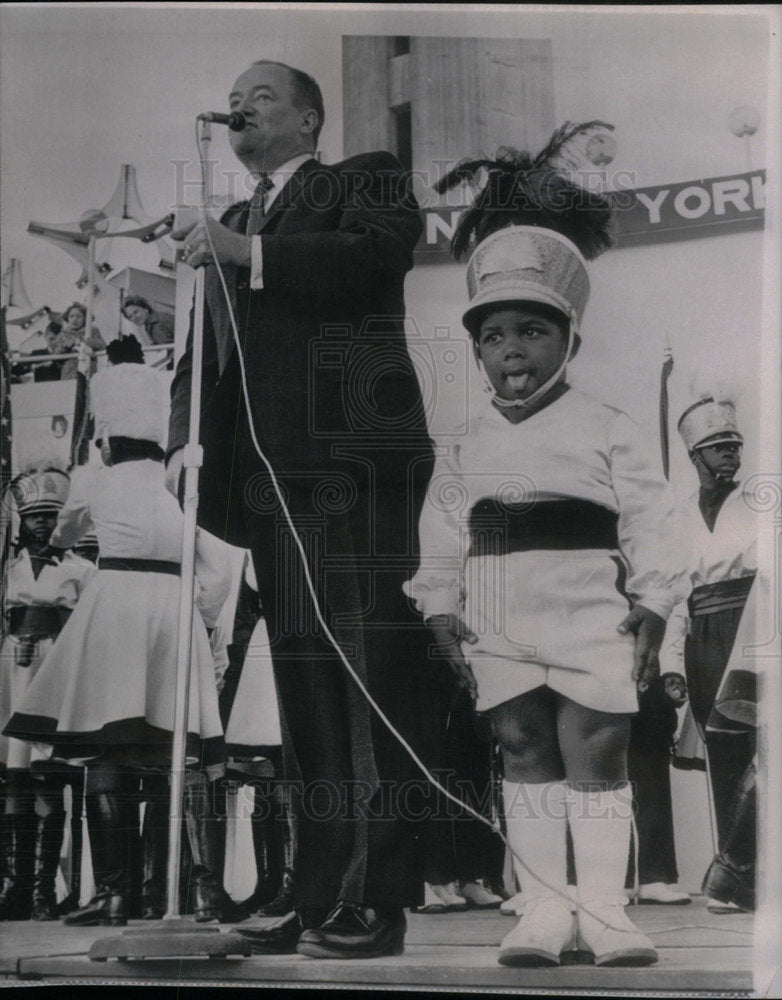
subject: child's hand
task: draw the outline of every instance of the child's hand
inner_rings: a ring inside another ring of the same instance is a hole
[[[460,688],[467,690],[474,702],[477,696],[477,685],[474,675],[468,662],[465,658],[460,647],[462,641],[472,644],[477,643],[477,638],[455,614],[433,616],[426,621],[434,635],[439,655],[445,657],[456,676]]]
[[[622,634],[633,633],[635,637],[634,658],[632,677],[637,683],[639,691],[645,691],[653,679],[659,676],[660,668],[658,655],[665,634],[666,624],[665,620],[639,603],[620,624],[617,629]]]

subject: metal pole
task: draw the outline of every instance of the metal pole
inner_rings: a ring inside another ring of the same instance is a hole
[[[184,515],[181,568],[178,645],[172,749],[167,886],[167,907],[165,919],[177,919],[179,915],[181,829],[182,806],[185,776],[185,761],[193,628],[195,561],[198,497],[198,471],[202,464],[203,450],[199,442],[202,365],[205,271],[200,267],[196,273],[194,308],[188,444],[184,448],[183,458],[184,478]],[[205,212],[207,191],[203,183],[202,198]]]
[[[86,317],[84,334],[85,342],[90,336],[92,327],[94,312],[94,295],[96,264],[96,237],[94,233],[89,237],[88,280],[87,313]]]

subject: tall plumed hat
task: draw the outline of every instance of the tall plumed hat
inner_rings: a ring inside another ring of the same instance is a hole
[[[705,383],[695,392],[700,398],[685,409],[677,424],[678,430],[688,451],[725,442],[743,443],[743,437],[739,431],[736,416],[736,390],[727,384],[718,382],[712,385]]]
[[[440,193],[464,181],[475,183],[481,171],[486,177],[471,206],[461,216],[452,241],[452,251],[457,260],[473,249],[466,269],[470,306],[462,318],[466,327],[475,336],[486,306],[505,302],[536,301],[552,306],[569,318],[575,327],[580,325],[589,294],[589,281],[585,264],[612,245],[612,204],[606,195],[583,188],[571,172],[572,159],[565,150],[587,133],[614,128],[598,120],[576,125],[568,122],[555,132],[543,150],[535,156],[502,147],[493,160],[479,159],[461,163],[435,186]]]
[[[63,507],[68,495],[70,484],[70,478],[64,471],[52,467],[39,470],[29,470],[18,476],[10,485],[11,493],[20,516],[41,513],[56,513]]]
[[[143,364],[128,362],[109,367],[96,374],[91,380],[90,387],[92,407],[95,417],[95,440],[116,436],[153,441],[165,448],[167,442],[169,407],[169,394],[165,380],[158,371]]]

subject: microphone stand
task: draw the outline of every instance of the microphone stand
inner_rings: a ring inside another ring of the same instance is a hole
[[[250,942],[236,934],[222,933],[215,925],[197,924],[180,916],[179,907],[182,805],[184,788],[187,729],[193,633],[196,536],[198,500],[198,477],[204,451],[199,443],[202,373],[205,272],[201,266],[196,272],[194,307],[188,443],[183,452],[184,486],[184,515],[180,587],[178,644],[172,748],[167,877],[167,908],[163,920],[141,929],[131,929],[117,937],[99,939],[93,943],[88,956],[94,961],[104,961],[111,957],[125,960],[129,958],[250,956]],[[199,142],[208,147],[211,137],[210,122],[201,120]],[[203,171],[201,207],[205,220],[208,204],[207,171]]]

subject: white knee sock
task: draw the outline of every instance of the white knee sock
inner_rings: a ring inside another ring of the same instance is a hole
[[[604,899],[617,900],[623,896],[629,855],[632,808],[632,787],[628,784],[619,789],[608,791],[569,791],[569,821],[573,843],[579,900],[583,902]]]
[[[529,898],[560,893],[566,894],[566,867],[567,787],[564,782],[532,784],[503,781],[503,796],[508,840],[513,854],[514,867],[523,893]]]

